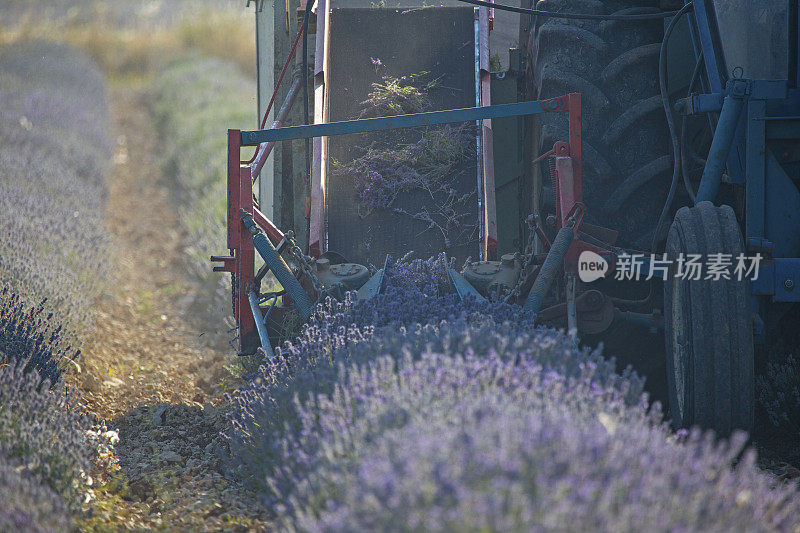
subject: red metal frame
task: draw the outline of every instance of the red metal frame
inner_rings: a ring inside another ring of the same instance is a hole
[[[573,228],[574,238],[565,256],[564,265],[565,273],[577,274],[578,260],[581,253],[588,250],[605,257],[609,261],[610,271],[613,271],[614,255],[610,250],[587,243],[578,238],[579,227],[587,208],[582,202],[582,165],[583,161],[582,144],[582,116],[581,93],[572,93],[543,102],[544,109],[548,112],[569,112],[569,142],[559,141],[555,143],[552,151],[545,154],[554,159],[556,179],[555,185],[557,226],[559,229],[569,224],[574,215],[575,221]]]
[[[227,244],[230,251],[230,256],[212,256],[212,260],[223,264],[214,267],[214,271],[229,272],[234,276],[234,313],[239,329],[240,353],[254,353],[259,341],[254,318],[245,296],[252,288],[255,281],[255,250],[250,233],[241,220],[240,209],[252,214],[255,221],[277,248],[285,234],[253,204],[253,185],[250,165],[241,163],[241,130],[232,129],[228,131],[227,208]],[[586,209],[582,202],[582,130],[581,95],[576,92],[541,102],[545,112],[569,112],[569,142],[557,141],[552,151],[545,155],[554,159],[556,176],[557,216],[558,229],[571,224],[576,237],[565,255],[564,267],[567,273],[577,273],[578,257],[583,250],[590,250],[608,257],[613,264],[613,252],[577,239],[579,227]],[[311,213],[312,227],[315,221],[320,222],[321,209],[316,205],[318,211]],[[312,254],[320,254],[321,242],[312,240]],[[492,257],[491,241],[487,238],[487,256]]]
[[[252,214],[254,220],[276,246],[284,239],[284,234],[253,203],[253,187],[251,167],[241,162],[241,130],[229,129],[228,135],[227,196],[227,244],[230,252],[230,256],[212,256],[211,261],[223,263],[214,267],[214,271],[232,273],[234,286],[233,311],[239,330],[239,353],[254,353],[260,342],[252,312],[245,296],[253,287],[255,280],[255,250],[251,234],[242,221],[240,209]]]

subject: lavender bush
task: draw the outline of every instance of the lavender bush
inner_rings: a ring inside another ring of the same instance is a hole
[[[517,307],[483,301],[457,302],[447,290],[442,260],[404,261],[389,266],[384,294],[368,302],[326,302],[296,341],[288,344],[252,378],[251,385],[234,396],[229,435],[234,469],[263,494],[283,529],[309,531],[420,531],[641,530],[786,530],[793,524],[800,502],[793,487],[781,486],[757,468],[743,434],[727,442],[716,442],[713,436],[697,433],[670,435],[657,406],[648,406],[641,379],[629,372],[617,374],[612,363],[598,353],[576,349],[565,335],[533,326],[532,318]]]
[[[51,390],[48,381],[39,376],[35,369],[26,372],[22,365],[7,364],[0,369],[0,464],[12,464],[31,484],[44,484],[63,498],[69,507],[76,509],[83,494],[85,472],[89,471],[91,449],[85,438],[85,432],[90,429],[74,394],[66,394],[58,389]]]
[[[104,180],[110,152],[105,85],[100,71],[87,57],[73,49],[50,43],[17,43],[0,50],[0,160],[0,284],[9,282],[27,303],[47,300],[47,309],[56,310],[70,333],[87,325],[91,300],[98,291],[104,269],[103,206],[106,195]]]
[[[7,285],[0,290],[0,365],[9,365],[20,366],[27,372],[35,369],[42,380],[46,380],[53,385],[59,382],[65,361],[77,359],[79,351],[74,351],[62,339],[62,326],[53,324],[53,313],[45,313],[46,300],[34,307],[26,308],[20,297],[11,290],[10,286]]]
[[[533,325],[533,317],[517,306],[476,300],[459,301],[456,296],[448,293],[442,259],[403,261],[388,266],[384,293],[371,300],[355,304],[349,297],[343,302],[327,301],[305,327],[298,339],[279,350],[277,359],[253,376],[250,386],[232,398],[234,409],[231,415],[232,428],[229,434],[233,461],[237,471],[259,490],[270,492],[264,476],[275,467],[279,453],[275,448],[284,432],[296,430],[300,423],[293,399],[332,393],[343,366],[367,364],[383,355],[399,361],[410,354],[416,357],[428,351],[456,356],[465,355],[487,356],[491,353],[504,360],[513,361],[520,357],[533,357],[543,368],[571,377],[579,375],[586,364],[592,365],[597,382],[620,391],[625,390],[628,402],[639,403],[643,388],[643,381],[627,371],[622,378],[615,373],[613,361],[604,360],[599,353],[575,349],[567,337]]]
[[[0,531],[24,533],[40,533],[60,531],[68,531],[70,527],[70,522],[67,511],[61,498],[47,486],[32,482],[21,474],[14,465],[4,460],[0,460]]]
[[[99,290],[106,267],[103,210],[106,195],[105,178],[110,151],[105,83],[99,70],[87,57],[73,49],[48,42],[17,43],[0,49],[0,187],[0,299],[0,509],[0,531],[61,531],[69,529],[67,514],[80,508],[92,451],[83,435],[88,427],[73,394],[65,394],[58,383],[65,362],[78,356],[68,342],[88,324],[92,300]]]
[[[615,390],[596,385],[589,365],[581,376],[571,379],[545,371],[529,358],[506,362],[495,356],[458,358],[428,353],[418,362],[381,359],[366,367],[345,370],[332,396],[321,395],[301,408],[302,429],[283,438],[279,467],[268,482],[281,497],[275,505],[283,526],[290,530],[327,531],[672,531],[788,530],[794,527],[800,501],[793,486],[775,487],[774,479],[757,469],[753,452],[741,453],[747,437],[739,434],[729,443],[716,443],[712,435],[690,434],[680,442],[646,415],[643,405],[629,406]]]

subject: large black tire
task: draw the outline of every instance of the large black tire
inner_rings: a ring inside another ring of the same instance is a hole
[[[665,338],[667,357],[667,376],[670,411],[675,427],[697,426],[714,430],[721,435],[727,435],[734,429],[752,430],[754,405],[754,357],[752,319],[749,311],[747,280],[738,281],[732,272],[730,280],[694,280],[676,279],[674,262],[669,278],[664,284]],[[703,202],[694,208],[683,207],[678,211],[669,231],[666,250],[667,258],[674,261],[681,254],[701,254],[704,262],[710,253],[732,254],[734,264],[738,254],[744,252],[742,237],[733,210],[728,206],[715,207],[709,202]]]
[[[617,245],[649,250],[656,223],[668,191],[672,162],[669,137],[660,97],[658,81],[658,56],[663,33],[663,21],[595,21],[540,18],[536,23],[528,44],[529,98],[545,99],[572,92],[582,92],[584,169],[583,198],[589,209],[586,221],[618,230],[620,235]],[[535,5],[539,10],[603,14],[634,14],[660,11],[656,1],[541,0]],[[539,153],[550,150],[556,140],[568,140],[567,116],[549,113],[539,116]],[[543,179],[542,202],[546,211],[552,211],[553,193],[547,178]],[[547,167],[543,164],[542,170],[547,177]]]

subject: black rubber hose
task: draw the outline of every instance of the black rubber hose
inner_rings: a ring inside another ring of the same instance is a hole
[[[667,58],[666,49],[671,34],[681,17],[693,7],[693,3],[689,2],[678,11],[665,30],[661,45],[659,59],[659,83],[661,96],[673,149],[673,173],[669,191],[654,232],[650,251],[655,252],[660,239],[660,233],[674,198],[676,188],[681,172],[680,145],[670,104],[667,88]]]
[[[682,120],[680,146],[681,150],[681,171],[685,188],[693,204],[696,197],[690,178],[687,166],[686,155],[687,115],[683,114]],[[699,78],[700,71],[704,63],[704,58],[701,51],[698,61],[696,63],[688,89],[687,98],[691,98],[692,92]]]
[[[531,9],[523,8],[490,2],[482,0],[458,0],[464,3],[506,11],[531,15],[554,18],[588,20],[612,20],[629,21],[661,19],[668,18],[679,13],[675,11],[652,13],[629,15],[607,15],[572,13],[562,13]]]

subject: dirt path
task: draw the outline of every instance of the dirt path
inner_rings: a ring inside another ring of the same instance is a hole
[[[220,452],[225,444],[219,436],[224,418],[220,410],[226,380],[232,379],[224,367],[234,361],[229,351],[214,348],[198,329],[191,291],[198,291],[184,267],[182,257],[186,243],[179,229],[175,206],[171,203],[170,186],[161,172],[156,135],[142,90],[123,88],[112,92],[112,111],[118,136],[106,218],[112,243],[110,261],[114,268],[109,292],[98,303],[95,331],[85,347],[82,372],[72,378],[82,391],[86,406],[119,433],[120,440],[115,449],[120,469],[110,476],[99,476],[105,483],[97,489],[97,506],[83,525],[87,529],[243,530],[264,528],[259,505],[244,491],[227,481],[221,473]]]

